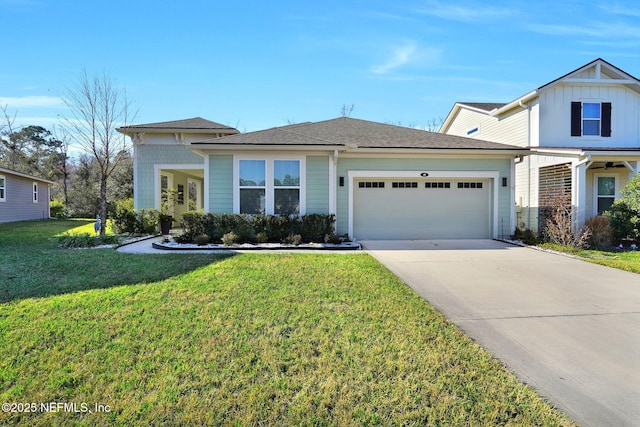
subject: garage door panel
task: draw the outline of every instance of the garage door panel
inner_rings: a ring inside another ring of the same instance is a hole
[[[477,181],[471,182],[458,180],[436,181],[418,181],[402,182],[403,187],[399,187],[399,182],[392,180],[378,181],[377,188],[360,186],[360,181],[354,182],[354,236],[358,239],[436,239],[459,238],[489,238],[491,234],[490,207],[491,198],[490,181]],[[412,186],[412,182],[417,182],[416,187]]]

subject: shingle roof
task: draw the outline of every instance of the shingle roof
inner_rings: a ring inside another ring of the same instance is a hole
[[[145,124],[132,125],[120,128],[124,130],[127,129],[168,129],[203,130],[215,130],[220,129],[231,130],[235,130],[235,128],[222,124],[204,119],[200,117],[194,117],[194,118]]]
[[[194,147],[201,145],[265,145],[340,146],[366,148],[429,149],[467,149],[522,150],[522,148],[508,145],[462,137],[431,132],[417,129],[350,118],[343,117],[325,121],[305,123],[228,136],[192,143]]]
[[[469,102],[460,102],[458,103],[473,108],[489,112],[495,109],[498,109],[507,104],[503,103],[489,103]]]

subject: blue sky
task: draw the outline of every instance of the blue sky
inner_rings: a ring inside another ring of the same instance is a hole
[[[515,0],[503,1],[447,0],[347,1],[188,1],[175,2],[137,1],[0,0],[0,13],[3,66],[0,70],[0,104],[17,113],[16,124],[52,127],[66,110],[60,99],[65,87],[74,87],[84,68],[91,75],[106,72],[125,89],[138,109],[137,124],[199,116],[233,126],[244,132],[297,122],[322,120],[338,117],[343,105],[355,105],[351,117],[420,127],[446,116],[456,101],[507,102],[600,57],[636,76],[640,76],[640,4],[629,1]]]

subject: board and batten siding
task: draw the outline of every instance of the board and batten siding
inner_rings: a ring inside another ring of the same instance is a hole
[[[39,219],[46,219],[50,217],[49,204],[49,187],[47,183],[24,177],[13,175],[9,173],[1,172],[0,173],[5,179],[5,200],[0,202],[0,222],[8,222]],[[34,193],[33,188],[34,182],[37,183],[37,202],[32,201]]]
[[[509,158],[482,159],[476,158],[432,158],[415,156],[411,157],[394,157],[383,156],[362,158],[343,155],[338,160],[337,175],[345,177],[345,185],[337,188],[337,218],[336,227],[339,234],[348,233],[349,204],[348,171],[362,170],[371,171],[468,171],[499,171],[499,181],[504,177],[507,177],[507,187],[502,187],[501,182],[495,182],[491,184],[498,186],[498,227],[504,226],[504,234],[508,236],[511,232],[511,186],[513,185],[511,177],[511,164],[513,160]],[[502,230],[497,230],[500,236]],[[393,217],[388,220],[393,221]]]
[[[135,206],[136,209],[154,209],[156,206],[155,184],[154,179],[154,166],[157,164],[201,164],[205,165],[202,157],[194,153],[184,146],[168,145],[160,145],[150,144],[148,145],[136,145],[134,148],[135,170],[134,182],[135,186],[134,190]]]
[[[209,155],[208,176],[209,176],[208,189],[208,207],[205,199],[205,211],[213,213],[233,213],[233,155]]]
[[[637,148],[640,137],[640,95],[621,86],[594,85],[590,86],[573,86],[560,84],[541,93],[539,97],[540,103],[540,119],[542,124],[540,128],[540,136],[543,146],[556,147],[596,147]],[[571,102],[610,102],[612,106],[611,123],[611,137],[590,136],[571,137]]]
[[[329,177],[329,156],[306,156],[306,172],[307,176],[306,183],[306,213],[329,214],[329,180],[336,177]]]

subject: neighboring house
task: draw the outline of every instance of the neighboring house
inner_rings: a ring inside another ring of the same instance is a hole
[[[0,223],[26,220],[43,219],[48,219],[50,215],[49,205],[50,197],[50,190],[49,186],[54,182],[23,173],[0,167]]]
[[[497,141],[531,149],[531,155],[523,158],[516,166],[516,194],[517,226],[522,229],[541,230],[553,200],[559,193],[569,195],[576,214],[576,225],[582,226],[586,219],[601,214],[619,197],[621,188],[639,171],[640,157],[640,80],[601,59],[597,59],[508,103],[456,103],[441,127],[442,134],[466,136],[488,141]]]
[[[529,152],[524,148],[343,117],[327,121],[303,123],[242,134],[235,129],[199,118],[177,121],[125,127],[117,130],[130,136],[134,144],[134,195],[136,208],[157,208],[161,206],[163,189],[177,189],[179,204],[174,208],[176,216],[189,209],[203,208],[205,212],[224,213],[308,214],[312,213],[335,214],[337,232],[358,239],[496,238],[509,236],[515,228],[515,197],[512,177],[516,161]]]

